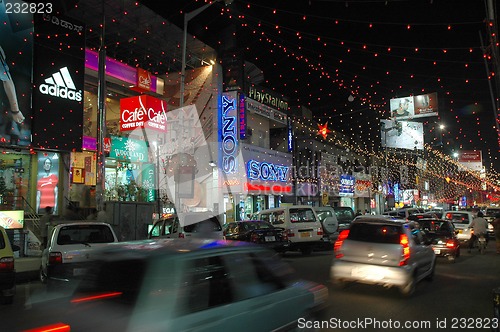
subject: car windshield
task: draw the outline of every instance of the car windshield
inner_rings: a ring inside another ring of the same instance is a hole
[[[338,221],[340,222],[338,223],[351,223],[354,218],[355,217],[353,212],[352,209],[348,208],[336,207],[338,208],[334,208],[335,213]]]
[[[58,235],[57,242],[58,245],[64,245],[82,243],[106,243],[113,242],[114,238],[110,228],[106,225],[81,224],[79,225],[70,225],[61,227]]]
[[[379,243],[388,243],[399,244],[400,242],[401,226],[397,225],[392,225],[372,223],[358,223],[354,222],[351,226],[348,237],[349,240],[353,240],[357,241]]]
[[[308,208],[291,208],[289,211],[290,215],[290,219],[292,223],[305,222],[315,222],[316,218],[312,209]]]
[[[419,221],[420,229],[427,231],[436,232],[447,232],[452,231],[452,227],[448,222],[440,220],[421,220]]]
[[[193,224],[185,226],[184,227],[184,231],[190,233],[204,232],[208,231],[209,232],[213,232],[222,231],[222,229],[221,225],[216,217],[212,217],[212,218]]]

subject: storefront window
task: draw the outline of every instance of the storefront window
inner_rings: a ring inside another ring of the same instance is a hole
[[[7,210],[24,210],[29,211],[29,207],[25,205],[27,203],[23,198],[28,197],[28,186],[30,170],[30,155],[17,153],[6,153],[0,155],[0,209],[4,211]]]

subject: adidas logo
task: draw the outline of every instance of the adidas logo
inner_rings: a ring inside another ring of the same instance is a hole
[[[77,91],[74,83],[69,72],[67,67],[62,67],[59,71],[55,73],[50,77],[46,79],[44,83],[39,86],[39,90],[42,94],[49,95],[57,97],[64,99],[74,100],[79,102],[82,101],[82,91],[80,90]]]

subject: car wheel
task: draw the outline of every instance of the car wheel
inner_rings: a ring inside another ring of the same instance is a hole
[[[42,266],[40,266],[39,273],[39,280],[44,284],[48,283],[47,282],[47,276],[45,272],[43,270]]]
[[[400,287],[400,292],[403,296],[408,297],[412,295],[415,291],[416,286],[416,282],[414,277],[411,277],[411,278],[406,285]]]

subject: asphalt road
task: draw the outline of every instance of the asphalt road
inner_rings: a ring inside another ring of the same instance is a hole
[[[442,258],[438,259],[435,278],[432,282],[424,281],[418,284],[415,294],[408,298],[401,296],[397,289],[387,289],[383,287],[359,284],[351,284],[343,289],[333,286],[329,280],[329,270],[333,257],[332,252],[318,252],[309,257],[297,255],[287,255],[284,259],[292,265],[301,277],[325,284],[329,289],[329,306],[315,324],[321,323],[324,331],[388,331],[406,330],[425,331],[491,331],[494,324],[492,290],[500,286],[500,255],[496,254],[494,240],[489,243],[486,253],[482,255],[476,251],[469,254],[466,249],[461,251],[461,257],[453,264]]]

